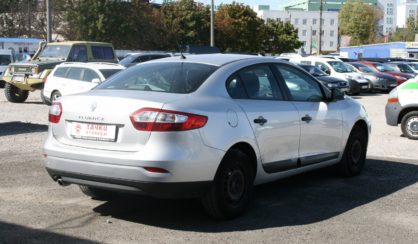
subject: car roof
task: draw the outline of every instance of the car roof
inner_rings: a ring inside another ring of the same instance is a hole
[[[106,45],[110,46],[112,45],[111,43],[101,42],[97,42],[81,41],[65,41],[63,42],[51,42],[47,44],[50,45],[65,45],[82,44],[87,44],[102,45]]]
[[[119,64],[110,63],[100,62],[90,62],[86,63],[78,62],[65,62],[58,65],[56,66],[65,67],[86,67],[94,69],[125,69],[125,67]]]
[[[199,63],[211,65],[216,66],[222,66],[227,64],[230,63],[242,60],[258,59],[273,60],[275,59],[269,58],[268,58],[251,55],[233,54],[201,54],[197,55],[188,55],[184,57],[186,58],[181,58],[181,56],[178,56],[161,59],[154,60],[148,62],[184,62]]]

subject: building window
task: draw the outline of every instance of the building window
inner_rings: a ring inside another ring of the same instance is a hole
[[[306,30],[302,30],[302,36],[306,36],[307,31]]]
[[[302,22],[303,25],[306,25],[307,23],[307,19],[303,19]]]
[[[415,10],[411,9],[409,11],[409,15],[410,17],[414,17],[415,19]]]
[[[321,32],[321,36],[324,36],[325,32],[323,29]]]
[[[299,19],[297,18],[294,19],[294,24],[297,25],[299,24]]]
[[[312,30],[312,35],[315,36],[316,36],[316,32],[318,32],[316,30]]]
[[[315,25],[316,25],[317,21],[317,19],[312,19],[312,24]]]
[[[387,15],[393,15],[393,8],[389,8],[388,6],[387,11]]]
[[[393,19],[391,17],[387,17],[386,22],[388,24],[393,24]]]
[[[281,21],[281,18],[276,18],[276,21]]]
[[[330,36],[333,37],[334,35],[334,31],[332,29],[330,32]]]
[[[306,41],[304,41],[302,42],[304,47],[306,47]]]
[[[325,19],[321,19],[321,24],[324,25],[325,23]]]
[[[332,41],[331,40],[329,44],[331,48],[332,47],[334,46],[334,42]]]
[[[334,21],[336,21],[334,19],[330,19],[330,25],[334,26],[332,25],[334,25]]]

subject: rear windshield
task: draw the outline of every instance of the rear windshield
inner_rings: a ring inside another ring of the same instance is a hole
[[[108,59],[113,60],[114,58],[113,48],[112,47],[102,46],[92,46],[91,48],[93,55],[94,59]]]
[[[7,65],[11,63],[11,56],[9,55],[1,55],[0,53],[0,65]]]
[[[49,46],[47,45],[40,55],[39,58],[53,58],[66,59],[70,50],[71,46],[65,45],[53,45]]]
[[[190,93],[196,90],[217,68],[217,67],[205,64],[189,63],[182,63],[178,62],[172,63],[165,62],[163,63],[146,63],[132,67],[111,77],[105,82],[99,85],[96,89],[107,89],[130,90],[152,91],[156,92],[179,93]]]
[[[122,71],[122,69],[100,69],[100,71],[105,78],[106,79],[113,75],[114,74],[118,72]]]
[[[343,62],[339,61],[328,61],[328,62],[333,68],[336,72],[341,73],[347,73],[352,72],[347,65],[346,66]]]

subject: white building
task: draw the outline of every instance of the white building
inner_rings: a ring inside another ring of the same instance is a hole
[[[255,6],[254,9],[260,18],[266,21],[269,19],[274,19],[284,21],[290,21],[298,30],[298,36],[300,41],[303,42],[303,50],[308,54],[316,52],[316,48],[319,38],[319,18],[320,14],[319,11],[297,11],[275,10],[271,10],[265,5]],[[332,11],[323,11],[322,16],[322,46],[321,44],[322,51],[336,51],[338,48],[338,12]]]
[[[382,35],[386,36],[396,31],[397,19],[397,1],[395,0],[378,0],[378,7],[382,12],[383,15],[378,24],[379,26],[379,31]]]
[[[407,27],[406,26],[407,18],[409,17],[413,17],[416,21],[418,10],[417,12],[418,6],[418,1],[416,0],[400,0],[400,2],[398,6],[397,7],[397,26],[401,28]]]

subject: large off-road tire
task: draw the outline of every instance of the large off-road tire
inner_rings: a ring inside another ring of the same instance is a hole
[[[116,193],[114,192],[102,189],[79,185],[80,190],[86,195],[94,199],[99,200],[109,200],[115,197]]]
[[[344,153],[340,162],[339,167],[342,174],[346,176],[354,176],[360,174],[365,165],[367,150],[367,135],[365,130],[358,126],[354,126],[351,132],[345,148]]]
[[[237,149],[232,149],[226,154],[219,167],[214,180],[210,189],[202,199],[202,203],[204,208],[209,215],[217,219],[231,219],[240,216],[246,209],[249,204],[252,195],[254,178],[255,173],[251,165],[251,161],[248,155]]]
[[[29,93],[30,92],[26,90],[22,90],[11,84],[7,82],[6,82],[4,91],[6,99],[10,102],[15,103],[23,103],[28,97]]]
[[[43,88],[40,92],[40,97],[43,103],[47,105],[51,105],[51,102],[47,100],[47,99],[43,94]]]
[[[405,136],[410,139],[414,140],[418,140],[418,111],[412,111],[403,116],[402,120],[401,121],[401,128],[404,136]]]

